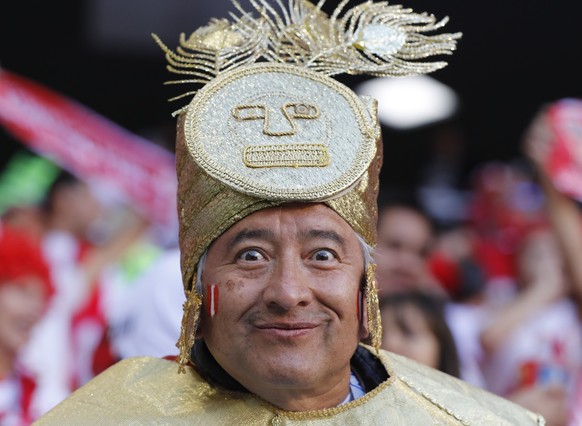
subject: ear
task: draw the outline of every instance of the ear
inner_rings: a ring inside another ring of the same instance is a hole
[[[201,318],[196,330],[195,335],[195,340],[199,340],[204,338],[204,331],[203,333],[204,328],[202,323],[203,321],[203,319]]]
[[[195,340],[203,339],[204,337],[205,321],[206,323],[205,316],[207,315],[204,315],[206,307],[205,308],[204,297],[203,300],[200,306],[200,310],[199,319],[196,327],[195,336]]]

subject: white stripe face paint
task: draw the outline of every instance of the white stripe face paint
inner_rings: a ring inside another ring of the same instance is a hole
[[[210,317],[212,318],[215,316],[216,312],[216,285],[214,284],[210,286],[210,299],[211,297],[210,306]]]

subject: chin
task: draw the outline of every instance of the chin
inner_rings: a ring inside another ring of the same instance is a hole
[[[296,359],[287,359],[276,358],[268,360],[260,359],[255,365],[249,366],[243,371],[252,372],[249,376],[254,380],[263,382],[273,388],[303,388],[309,386],[314,382],[321,380],[313,372],[318,370],[313,368],[315,364],[313,359],[307,359],[303,356]]]
[[[28,339],[23,339],[19,338],[17,339],[12,339],[8,342],[7,343],[6,347],[8,351],[12,354],[17,354],[25,345]]]
[[[271,387],[275,388],[298,389],[302,389],[313,386],[313,382],[319,381],[314,375],[313,372],[304,368],[298,369],[300,368],[295,369],[287,367],[283,370],[269,372],[263,375],[263,381],[270,384]]]

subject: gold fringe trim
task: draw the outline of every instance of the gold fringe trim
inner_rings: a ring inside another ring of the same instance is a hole
[[[366,300],[367,304],[368,326],[370,336],[369,338],[372,346],[378,355],[381,344],[382,336],[382,326],[380,314],[379,301],[376,283],[375,274],[376,264],[370,263],[366,270]]]
[[[176,345],[179,350],[178,364],[179,363],[178,373],[185,373],[185,367],[190,361],[190,352],[194,344],[197,325],[200,317],[200,311],[202,303],[202,297],[197,293],[195,288],[192,289],[186,292],[186,300],[183,305],[183,310],[184,312],[182,320],[180,337]]]

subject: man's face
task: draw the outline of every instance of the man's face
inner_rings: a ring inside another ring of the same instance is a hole
[[[34,326],[43,314],[46,302],[46,296],[42,285],[37,277],[26,277],[24,278],[19,278],[19,283],[13,283],[9,282],[0,284],[0,352],[14,356],[21,347],[28,341],[31,332]]]
[[[440,346],[439,341],[430,326],[427,318],[417,306],[408,303],[397,307],[392,307],[386,308],[381,311],[383,331],[382,344],[382,348],[407,357],[416,361],[434,368],[439,368]]]
[[[378,243],[374,258],[377,264],[376,275],[378,283],[379,293],[383,294],[416,289],[427,285],[426,281],[430,279],[427,269],[427,258],[430,248],[432,235],[430,227],[425,218],[409,208],[393,207],[382,213],[380,218],[378,232]]]
[[[249,390],[268,400],[268,392],[272,390],[303,390],[327,392],[329,387],[344,383],[346,391],[350,373],[349,362],[364,331],[358,316],[358,293],[364,269],[364,260],[361,247],[352,228],[331,209],[322,204],[295,204],[260,211],[250,215],[233,226],[214,242],[209,249],[202,277],[205,304],[201,327],[202,336],[214,357],[227,372]]]
[[[85,236],[90,225],[102,215],[103,211],[102,206],[96,198],[88,185],[82,182],[76,183],[62,187],[57,193],[54,198],[54,211],[61,219],[66,222],[71,231],[80,236]]]

